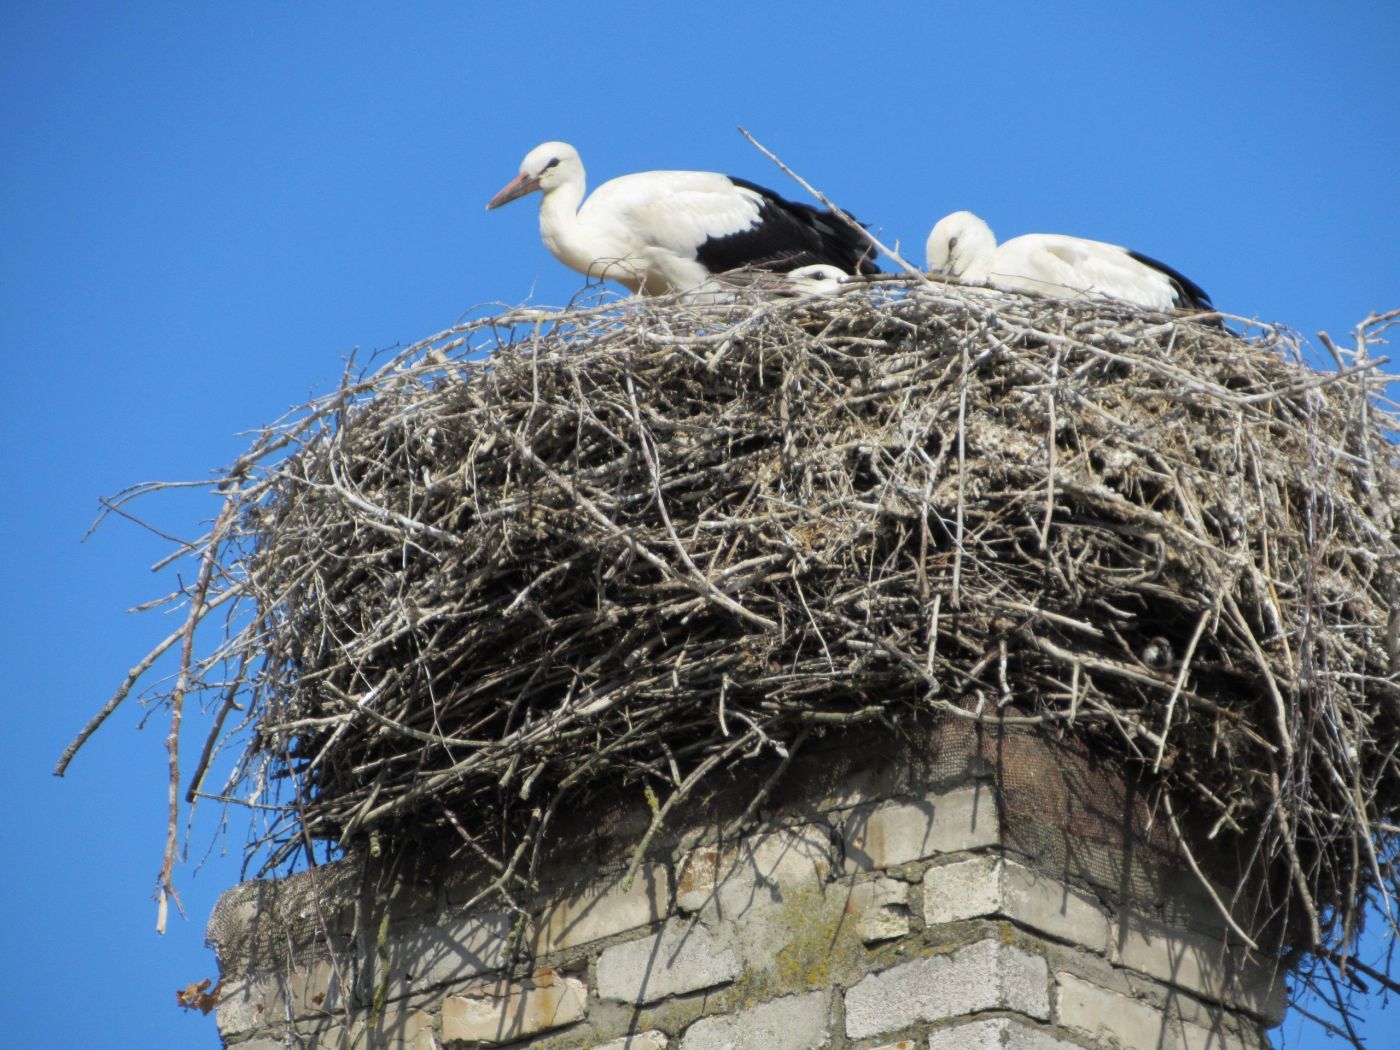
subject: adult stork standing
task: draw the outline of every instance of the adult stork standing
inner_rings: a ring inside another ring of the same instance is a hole
[[[533,192],[541,191],[540,224],[542,240],[560,262],[589,277],[614,279],[632,291],[651,295],[702,289],[712,275],[745,266],[784,273],[808,265],[831,264],[847,272],[876,273],[871,246],[861,234],[832,213],[787,200],[753,183],[709,171],[651,171],[626,175],[604,182],[585,200],[585,172],[576,149],[565,142],[546,142],[527,153],[518,175],[487,203],[488,211]]]
[[[1209,296],[1199,285],[1160,261],[1113,244],[1059,234],[1031,234],[1019,236],[998,245],[988,223],[968,211],[958,211],[936,222],[926,244],[929,271],[1014,292],[1030,292],[1054,297],[1089,296],[1113,298],[1152,309],[1169,310],[1176,308],[1214,309]]]

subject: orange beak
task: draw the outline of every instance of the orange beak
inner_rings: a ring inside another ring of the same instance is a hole
[[[494,209],[539,189],[540,185],[538,176],[530,176],[523,172],[500,190],[486,205],[487,210]]]

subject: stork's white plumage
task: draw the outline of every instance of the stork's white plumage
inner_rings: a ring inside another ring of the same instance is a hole
[[[860,234],[831,213],[787,200],[762,187],[718,173],[694,171],[651,171],[622,176],[601,184],[585,201],[585,172],[576,150],[564,142],[547,142],[533,149],[522,161],[519,175],[487,204],[489,210],[537,190],[541,192],[540,231],[545,244],[560,262],[589,277],[614,279],[633,291],[655,294],[699,289],[711,275],[744,266],[786,272],[807,265],[832,264],[848,271],[879,272],[869,258],[872,250]]]
[[[988,224],[968,211],[959,211],[942,218],[934,227],[927,241],[927,263],[930,271],[1015,292],[1028,292],[1055,297],[1091,296],[1112,298],[1161,311],[1177,308],[1214,309],[1206,292],[1183,274],[1154,259],[1113,244],[1057,234],[1031,234],[1019,236],[998,245]]]

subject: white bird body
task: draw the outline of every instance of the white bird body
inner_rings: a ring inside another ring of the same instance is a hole
[[[520,174],[486,206],[492,209],[535,190],[541,190],[540,227],[542,240],[559,261],[588,277],[614,279],[632,291],[653,294],[697,289],[713,274],[746,265],[785,271],[807,264],[830,263],[876,269],[863,257],[868,251],[858,234],[826,212],[784,200],[760,187],[718,173],[697,171],[652,171],[621,176],[602,184],[585,200],[586,178],[578,153],[568,144],[550,141],[531,151],[522,162]]]
[[[1004,290],[1056,297],[1108,297],[1160,311],[1183,307],[1213,309],[1208,295],[1198,285],[1163,263],[1114,244],[1057,234],[1031,234],[1019,236],[998,245],[988,224],[970,212],[960,211],[944,217],[934,226],[927,243],[928,270],[971,283],[984,283]]]
[[[577,210],[575,222],[553,210],[546,228],[546,210],[542,202],[540,231],[546,244],[563,263],[588,276],[604,276],[589,269],[599,260],[616,258],[625,263],[639,263],[647,295],[692,288],[704,282],[711,272],[698,261],[697,249],[708,240],[741,232],[758,222],[762,198],[717,173],[694,171],[656,171],[622,176],[601,184]]]

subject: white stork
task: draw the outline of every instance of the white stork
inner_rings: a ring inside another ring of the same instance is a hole
[[[786,200],[758,185],[717,173],[694,171],[652,171],[620,176],[601,185],[585,200],[585,172],[576,149],[564,142],[546,142],[527,153],[518,175],[486,204],[490,210],[537,190],[541,192],[540,228],[543,241],[559,261],[588,277],[614,279],[632,291],[653,295],[701,288],[712,275],[745,266],[784,272],[808,265],[830,263],[848,272],[875,273],[871,247],[860,234],[830,212]]]
[[[998,245],[988,223],[968,211],[959,211],[942,218],[933,228],[926,245],[929,271],[1014,292],[1030,292],[1054,297],[1089,296],[1113,298],[1152,309],[1167,310],[1178,308],[1213,309],[1209,296],[1200,286],[1162,262],[1113,244],[1058,234],[1031,234],[1019,236]]]
[[[713,276],[690,297],[696,302],[726,302],[743,301],[756,295],[763,298],[794,298],[834,297],[850,289],[852,278],[846,272],[830,263],[806,265],[786,272],[778,272],[744,268]]]

